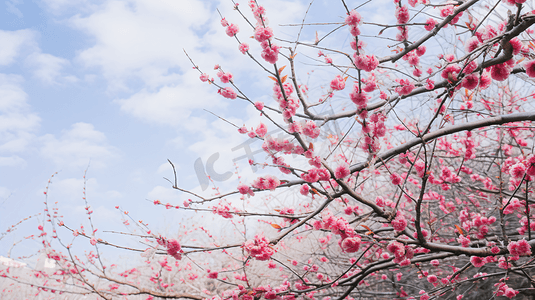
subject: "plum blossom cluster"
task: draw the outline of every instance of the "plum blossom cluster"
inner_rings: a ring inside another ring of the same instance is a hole
[[[262,148],[266,153],[271,154],[279,152],[282,152],[286,154],[295,154],[299,155],[304,153],[304,149],[299,145],[297,145],[289,141],[289,139],[281,137],[274,138],[273,136],[267,135],[264,139],[264,143],[262,144]]]
[[[384,123],[386,118],[385,115],[379,112],[380,113],[375,113],[365,120],[362,126],[362,131],[364,135],[364,140],[361,146],[363,150],[369,153],[376,153],[381,148],[379,139],[385,136],[386,132],[386,127]]]
[[[328,170],[324,168],[313,168],[304,173],[302,173],[301,176],[302,179],[310,183],[313,183],[319,181],[329,181],[331,177],[331,176]]]
[[[294,121],[288,125],[288,131],[291,133],[298,133],[303,134],[312,139],[316,139],[320,134],[320,129],[316,124],[315,122],[309,120],[305,121],[306,120],[304,120],[298,121]]]
[[[393,241],[388,244],[386,250],[395,256],[394,262],[400,265],[401,266],[406,266],[410,264],[410,258],[411,260],[414,256],[414,249],[408,245],[406,246],[401,243],[396,241]]]
[[[342,217],[338,217],[334,216],[331,212],[327,212],[322,215],[322,220],[317,220],[313,222],[313,226],[315,230],[330,230],[334,234],[339,235],[341,238],[338,243],[342,250],[349,253],[357,252],[359,250],[361,243],[361,238],[354,230],[346,219]]]
[[[394,0],[394,3],[397,4],[395,15],[398,24],[402,26],[397,26],[397,28],[399,32],[396,36],[396,40],[400,41],[404,41],[408,39],[408,27],[403,25],[409,22],[410,16],[407,5],[401,5],[401,4],[400,0]]]
[[[234,212],[237,210],[233,208],[229,204],[223,201],[221,201],[218,205],[213,207],[212,210],[214,214],[217,214],[223,217],[228,219],[233,218],[233,216],[232,212]]]
[[[273,87],[274,95],[274,99],[279,103],[279,107],[282,111],[283,119],[288,122],[295,114],[300,105],[299,100],[292,96],[294,89],[293,85],[289,82],[284,82],[282,91],[278,82],[276,82]]]
[[[239,184],[237,188],[240,193],[244,195],[254,196],[254,192],[252,191],[250,187],[244,184]]]
[[[281,184],[280,180],[275,177],[271,175],[267,175],[265,176],[256,178],[252,184],[252,187],[262,190],[274,190]]]
[[[272,28],[267,26],[267,20],[265,14],[266,13],[264,7],[259,5],[254,1],[249,1],[249,5],[257,21],[256,27],[254,33],[254,37],[257,42],[259,42],[263,50],[262,49],[261,57],[267,62],[271,64],[277,63],[280,46],[277,45],[272,41],[273,35],[274,37]]]
[[[362,22],[362,18],[360,14],[355,10],[352,10],[348,15],[345,20],[345,24],[349,26],[351,34],[356,37],[361,34],[360,33],[360,29],[358,27]]]
[[[519,291],[513,289],[503,282],[499,282],[494,285],[498,287],[497,291],[495,295],[499,297],[500,296],[504,296],[510,299],[516,296],[519,292]]]
[[[266,237],[260,234],[256,234],[253,240],[249,240],[245,242],[242,246],[247,253],[251,256],[257,260],[264,261],[269,259],[273,255],[275,251],[274,251]]]
[[[420,57],[424,55],[426,51],[426,46],[422,45],[416,49],[409,52],[401,58],[403,59],[403,60],[408,62],[410,66],[414,67],[413,75],[417,77],[419,77],[422,75],[422,71],[420,66],[419,65],[420,61]]]
[[[176,239],[168,239],[160,238],[158,239],[157,240],[158,244],[166,248],[167,252],[167,254],[173,257],[178,260],[182,259],[182,255],[183,251],[180,244],[179,243]]]
[[[471,212],[470,214],[466,209],[462,209],[459,214],[459,220],[463,229],[467,231],[474,229],[478,239],[482,239],[486,236],[489,231],[489,226],[493,224],[496,220],[496,217],[492,216],[489,217],[483,216],[479,213]]]
[[[523,239],[515,242],[510,242],[506,249],[508,249],[510,254],[514,256],[527,256],[532,254],[531,247],[527,241]]]

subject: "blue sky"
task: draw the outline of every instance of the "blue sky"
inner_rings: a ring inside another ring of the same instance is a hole
[[[224,34],[216,8],[231,22],[238,23],[242,31],[237,36],[247,42],[251,33],[242,19],[232,8],[232,1],[134,0],[6,0],[0,6],[0,228],[4,230],[21,219],[42,211],[46,184],[52,174],[59,172],[52,180],[49,201],[58,203],[65,222],[77,227],[84,222],[83,175],[88,166],[87,196],[99,228],[125,230],[121,223],[121,216],[114,208],[117,204],[137,219],[142,219],[154,225],[155,230],[172,231],[173,222],[183,217],[180,212],[157,209],[146,200],[158,200],[180,205],[186,197],[173,190],[163,178],[173,176],[167,158],[176,163],[180,187],[203,192],[193,164],[199,157],[204,163],[215,153],[221,153],[214,167],[220,173],[235,171],[232,159],[245,154],[233,148],[248,140],[232,127],[202,109],[210,110],[238,125],[256,126],[262,118],[243,102],[227,100],[218,95],[215,88],[202,83],[183,52],[184,48],[201,68],[215,77],[213,67],[216,63],[234,74],[235,80],[251,98],[268,103],[272,102],[270,79],[239,52],[237,42]],[[305,1],[264,0],[269,20],[278,37],[294,40],[297,27],[280,27],[276,25],[300,22],[308,5]],[[343,7],[332,7],[329,0],[315,2],[308,17],[317,21],[334,21],[321,17],[330,12],[335,21],[341,21],[344,14]],[[9,244],[37,231],[37,222],[31,221],[1,241],[0,255],[5,255]],[[316,50],[301,48],[301,63],[305,63],[301,76],[307,78],[306,72],[314,68]],[[244,159],[237,163],[244,178],[254,178],[253,172]],[[237,175],[219,184],[224,189],[236,188],[238,182]],[[17,246],[21,253],[35,251],[36,242],[27,242]],[[370,11],[369,17],[378,23],[388,16],[382,11]],[[303,33],[302,40],[314,40],[314,29],[322,33],[323,28],[316,28]],[[341,41],[347,40],[348,33],[343,31],[331,42],[339,47]],[[316,77],[312,80],[330,80],[332,73]],[[312,87],[311,92],[321,94],[321,87]],[[244,1],[240,7],[250,14]],[[261,146],[258,142],[251,147],[256,151]],[[259,47],[250,41],[253,51]]]

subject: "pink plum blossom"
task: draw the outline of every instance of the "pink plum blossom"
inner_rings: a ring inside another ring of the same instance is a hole
[[[200,80],[203,82],[205,82],[209,80],[209,75],[205,73],[204,73],[200,75]]]
[[[226,33],[229,37],[233,37],[234,36],[239,32],[239,28],[238,25],[234,24],[230,24],[226,29]]]
[[[350,172],[349,168],[347,164],[342,164],[337,167],[335,171],[335,178],[339,179],[347,177],[350,173]]]
[[[247,51],[249,51],[249,45],[246,43],[242,43],[239,45],[239,49],[242,54],[246,54]]]
[[[476,256],[472,256],[470,259],[470,261],[474,267],[479,268],[485,265],[485,260],[484,262],[483,258]]]
[[[352,10],[346,18],[344,23],[350,26],[356,26],[360,25],[362,21],[362,17],[361,16],[356,10]]]
[[[426,25],[423,27],[428,31],[429,31],[433,30],[438,23],[435,19],[431,18],[428,18],[426,21]]]
[[[524,63],[524,67],[526,71],[526,74],[530,77],[535,77],[535,60],[531,60]]]
[[[255,39],[259,42],[261,43],[271,39],[273,36],[273,32],[272,28],[268,27],[259,26],[257,27],[256,28],[254,34]]]
[[[343,90],[345,87],[345,82],[344,78],[340,75],[338,75],[331,81],[330,86],[333,90]]]
[[[532,254],[531,250],[531,246],[529,244],[526,240],[523,239],[515,242],[510,242],[507,248],[512,256],[527,256]]]
[[[355,57],[355,64],[357,68],[363,70],[367,72],[371,72],[372,71],[379,65],[379,61],[375,55],[367,55],[361,54]]]
[[[219,89],[218,92],[219,94],[226,98],[232,99],[236,99],[237,95],[237,93],[230,87],[225,87],[227,88]]]
[[[258,233],[253,240],[249,240],[245,242],[242,246],[249,254],[251,256],[257,260],[264,261],[269,259],[274,254],[274,250],[270,247],[269,242],[266,237]]]

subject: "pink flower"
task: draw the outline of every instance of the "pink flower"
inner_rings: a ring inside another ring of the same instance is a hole
[[[419,56],[420,56],[424,55],[426,51],[426,46],[424,45],[419,46],[416,50],[416,54]]]
[[[346,238],[342,241],[341,246],[342,250],[349,253],[353,253],[358,251],[361,243],[361,239],[357,236],[358,237],[350,237]]]
[[[238,131],[240,134],[244,134],[248,132],[247,128],[244,126],[243,126],[239,128]]]
[[[367,102],[369,98],[365,92],[359,92],[358,85],[354,85],[353,90],[349,95],[352,102],[356,104],[361,109],[366,107]]]
[[[431,265],[436,267],[440,265],[440,262],[439,261],[435,259],[436,260],[431,260],[430,263]]]
[[[526,2],[526,0],[502,0],[507,4],[512,5],[521,4]]]
[[[249,45],[246,43],[242,43],[239,45],[239,49],[242,54],[246,54],[246,53],[249,49]]]
[[[255,107],[259,110],[262,110],[264,107],[264,103],[260,101],[258,101],[254,103]]]
[[[340,75],[338,75],[331,81],[330,86],[333,90],[343,90],[345,87],[345,82],[344,78]]]
[[[399,232],[403,231],[406,227],[407,225],[407,221],[405,218],[405,217],[398,213],[395,219],[391,221],[391,223],[394,229],[395,230]]]
[[[356,10],[352,10],[346,18],[345,21],[346,24],[350,26],[357,26],[361,24],[362,20],[361,16]]]
[[[509,298],[511,299],[512,298],[516,296],[519,292],[511,288],[507,288],[505,291],[504,295]]]
[[[372,71],[379,65],[379,61],[375,55],[367,55],[361,54],[355,57],[355,64],[357,68],[363,70],[367,72],[371,72]]]
[[[526,71],[526,74],[530,77],[535,77],[535,60],[531,60],[533,61],[526,61],[528,62],[524,63],[524,67]]]
[[[478,65],[476,61],[472,61],[466,65],[463,72],[466,74],[469,74],[475,71]]]
[[[429,275],[428,277],[427,275],[427,279],[429,283],[434,283],[438,281],[438,280],[437,276],[433,275]]]
[[[173,239],[169,239],[171,240],[167,240],[166,243],[167,253],[176,259],[179,260],[182,258],[181,254],[183,251],[181,248],[181,247],[177,240]]]
[[[94,237],[93,236],[90,240],[91,245],[93,245],[93,246],[97,244],[97,239]]]
[[[471,90],[475,88],[479,83],[479,79],[477,74],[471,74],[464,77],[461,83],[461,86],[469,90]]]
[[[220,79],[222,83],[228,83],[233,80],[233,75],[230,73],[224,73],[224,72],[220,70],[217,74],[217,75]]]
[[[523,46],[522,42],[521,41],[518,37],[512,38],[509,42],[511,45],[513,49],[513,55],[515,55],[519,54]]]
[[[402,179],[398,174],[392,173],[390,176],[390,178],[392,182],[392,184],[397,185],[401,184],[402,180]]]
[[[512,177],[516,179],[521,179],[524,175],[526,172],[526,166],[522,163],[520,162],[512,166],[511,167],[509,172]]]
[[[223,89],[219,89],[218,92],[221,95],[226,98],[232,99],[236,99],[237,95],[237,94],[231,87],[227,87]]]
[[[480,257],[476,256],[472,256],[470,259],[470,261],[474,267],[479,268],[485,265],[485,260]]]
[[[492,79],[499,81],[503,81],[507,79],[509,77],[511,70],[511,68],[507,62],[505,63],[499,64],[492,66],[491,71],[491,75]]]
[[[427,90],[431,90],[434,89],[434,81],[429,78],[426,81],[426,88]]]
[[[274,64],[276,63],[278,59],[278,55],[280,47],[272,43],[270,48],[268,45],[267,47],[263,47],[263,50],[261,54],[261,57],[269,63]]]
[[[260,137],[264,137],[267,132],[267,127],[264,123],[260,123],[257,127],[255,131],[256,134]]]
[[[404,24],[408,22],[410,18],[410,17],[407,6],[405,5],[404,5],[401,7],[397,6],[396,8],[395,15],[398,24]]]
[[[479,39],[475,36],[474,36],[470,38],[465,42],[465,49],[467,52],[471,52],[476,49],[479,45],[480,43]]]
[[[426,25],[423,27],[428,31],[432,31],[438,23],[435,19],[431,18],[428,18],[426,21]]]
[[[530,255],[532,254],[531,250],[531,246],[529,244],[526,240],[523,239],[516,242],[511,242],[507,247],[511,255],[516,256],[525,256]]]
[[[243,184],[239,184],[237,188],[240,193],[244,195],[247,195],[254,196],[254,193],[249,186]]]
[[[222,18],[221,20],[221,24],[224,28],[225,27],[229,25],[228,21],[224,18]]]
[[[485,89],[489,87],[492,82],[491,76],[490,76],[488,72],[485,72],[481,75],[480,80],[480,87],[481,89]]]
[[[263,235],[259,234],[254,237],[254,240],[249,240],[245,242],[242,246],[249,254],[249,255],[258,260],[263,261],[267,260],[274,254],[274,250],[270,247],[269,242]]]
[[[306,184],[305,184],[301,186],[300,189],[300,194],[305,195],[303,196],[307,196],[309,193],[309,186]]]
[[[415,87],[414,83],[413,83],[408,79],[397,79],[396,81],[401,85],[397,87],[396,86],[395,91],[400,95],[406,95],[410,94]]]
[[[271,175],[267,175],[263,177],[259,177],[253,182],[252,187],[259,189],[268,189],[273,190],[280,185],[280,180],[275,177]]]
[[[226,30],[226,34],[230,37],[232,37],[236,35],[239,31],[239,29],[238,25],[234,24],[230,24],[227,28]]]
[[[207,277],[211,279],[217,279],[218,276],[218,272],[210,272],[210,270],[208,270],[208,275]]]
[[[442,72],[441,74],[442,78],[447,79],[449,80],[447,81],[455,81],[457,80],[457,76],[461,70],[461,67],[455,64],[451,64],[453,65],[448,65]]]
[[[441,17],[445,18],[454,13],[454,8],[451,4],[440,9],[440,13]]]
[[[257,27],[256,28],[254,34],[255,39],[259,42],[261,43],[270,39],[273,37],[273,32],[272,28],[268,27],[259,26]]]
[[[335,177],[338,179],[344,178],[348,176],[350,173],[350,172],[349,168],[347,164],[343,164],[343,165],[338,166],[335,171]]]
[[[395,241],[392,241],[392,243],[391,241],[387,247],[387,250],[391,253],[397,258],[404,258],[406,253],[404,245],[399,242]]]
[[[200,80],[203,82],[205,82],[209,80],[209,75],[205,73],[204,73],[200,75]]]
[[[303,126],[303,133],[307,136],[313,139],[317,138],[319,136],[320,132],[320,127],[319,129],[315,123],[315,122],[308,120],[310,121],[306,121],[305,126]]]
[[[358,42],[358,49],[361,50],[366,46],[366,43],[364,41],[360,40]],[[350,43],[351,48],[356,51],[357,49],[357,44],[355,40],[352,40]]]
[[[296,121],[294,121],[288,125],[288,131],[291,133],[302,133],[302,128],[300,123]]]
[[[375,201],[377,205],[377,206],[382,207],[384,207],[386,205],[385,201],[382,197],[378,196],[380,197],[377,197]]]

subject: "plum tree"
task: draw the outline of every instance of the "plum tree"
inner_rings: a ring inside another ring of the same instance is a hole
[[[205,233],[194,243],[152,232],[146,224],[136,222],[145,248],[130,248],[98,238],[95,228],[77,230],[51,216],[47,228],[40,227],[45,254],[57,264],[53,272],[39,271],[38,280],[13,275],[4,267],[0,275],[18,284],[31,283],[39,292],[85,295],[95,294],[100,298],[279,299],[346,299],[365,298],[388,299],[463,299],[535,295],[534,264],[533,182],[535,178],[533,84],[535,65],[533,30],[535,11],[526,0],[478,1],[393,0],[391,22],[381,24],[361,13],[378,2],[332,1],[346,13],[342,21],[292,24],[301,28],[293,41],[278,38],[266,19],[271,14],[258,1],[250,0],[246,10],[235,3],[234,8],[250,27],[244,29],[222,17],[222,32],[236,41],[238,51],[250,58],[270,84],[273,101],[256,101],[244,91],[249,82],[230,73],[232,66],[216,65],[214,76],[204,70],[208,67],[196,64],[194,54],[188,56],[204,83],[229,101],[243,101],[262,114],[263,122],[241,126],[233,124],[239,133],[260,141],[267,159],[249,163],[262,168],[265,175],[242,179],[233,191],[202,195],[181,188],[171,179],[173,188],[191,198],[183,204],[153,201],[159,207],[215,214],[236,230],[234,236],[215,236],[203,224],[195,223],[197,232]],[[107,266],[100,260],[105,246],[143,254],[148,264],[138,268]],[[70,244],[62,242],[60,230],[88,240],[95,249],[82,257],[73,256]],[[300,68],[318,69],[322,75],[307,85]],[[301,40],[312,26],[328,26],[315,39]],[[314,50],[318,58],[299,58]],[[252,35],[254,45],[243,41]]]

